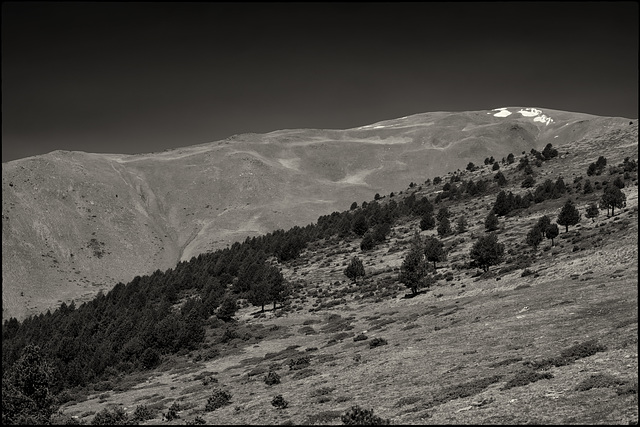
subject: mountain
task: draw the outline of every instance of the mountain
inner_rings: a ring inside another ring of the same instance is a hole
[[[487,156],[498,159],[552,143],[554,148],[629,126],[629,119],[604,117],[546,109],[507,107],[488,111],[423,113],[345,130],[281,130],[264,134],[240,134],[221,141],[155,153],[128,155],[60,151],[4,163],[2,170],[2,242],[3,318],[20,318],[58,306],[63,301],[86,301],[99,292],[136,276],[173,267],[178,262],[252,236],[315,222],[319,216],[346,209],[354,201],[372,200],[374,194],[405,188],[409,183],[464,168],[470,161],[480,165]]]

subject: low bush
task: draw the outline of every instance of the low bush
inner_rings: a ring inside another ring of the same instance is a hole
[[[271,371],[266,375],[264,380],[265,384],[269,385],[269,386],[277,384],[279,384],[281,380],[279,375],[275,372]]]
[[[502,390],[507,390],[512,388],[517,387],[523,386],[544,379],[549,379],[554,378],[552,374],[547,372],[539,373],[532,369],[525,369],[516,373],[502,388]]]
[[[210,412],[229,404],[230,400],[232,396],[229,392],[221,389],[216,389],[213,393],[208,399],[205,407],[205,411]]]
[[[308,356],[304,356],[297,359],[292,359],[290,360],[288,365],[289,365],[290,370],[297,370],[305,368],[309,366],[310,362],[310,358]]]
[[[366,409],[360,408],[357,404],[348,411],[340,417],[344,425],[390,425],[390,419],[384,419],[378,416],[374,415],[372,409]]]
[[[576,391],[586,391],[595,388],[603,388],[620,386],[625,384],[625,381],[608,374],[595,374],[597,375],[592,375],[588,378],[584,380],[576,387]]]
[[[384,345],[386,345],[389,343],[383,338],[373,338],[370,342],[369,344],[370,348],[373,348]]]
[[[118,407],[111,409],[105,408],[101,411],[97,413],[91,422],[91,425],[126,425],[130,424],[130,420],[122,407]]]
[[[177,412],[181,410],[182,409],[180,405],[176,402],[174,402],[168,410],[168,412],[163,416],[169,421],[180,418]]]
[[[369,338],[364,334],[360,333],[355,337],[353,339],[354,342],[366,340]]]
[[[132,415],[133,421],[144,421],[155,418],[155,411],[143,404],[136,407]]]
[[[271,404],[278,409],[285,409],[288,405],[288,401],[285,400],[282,395],[277,395],[272,399]]]

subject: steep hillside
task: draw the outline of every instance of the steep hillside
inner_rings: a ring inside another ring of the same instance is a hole
[[[578,113],[510,107],[490,111],[424,113],[346,130],[281,130],[262,135],[242,134],[221,141],[157,153],[134,155],[100,154],[60,151],[3,164],[2,177],[3,211],[3,319],[45,311],[69,300],[86,301],[102,289],[109,289],[118,282],[128,282],[133,276],[173,267],[176,262],[268,231],[311,223],[324,214],[344,210],[354,201],[370,200],[375,193],[385,194],[428,176],[437,176],[493,155],[497,159],[551,143],[556,147],[630,126],[628,119],[599,117]]]
[[[418,217],[402,217],[394,226],[387,240],[372,250],[361,250],[358,237],[322,239],[311,244],[297,259],[282,264],[285,277],[297,286],[288,304],[277,311],[263,312],[247,304],[237,313],[235,322],[208,329],[204,345],[198,350],[165,357],[157,369],[72,391],[62,409],[67,416],[89,423],[101,410],[119,408],[132,419],[137,408],[146,408],[149,417],[140,424],[168,423],[247,424],[337,424],[355,404],[397,424],[635,424],[638,419],[637,383],[638,363],[638,189],[637,170],[626,175],[615,168],[628,157],[637,162],[638,126],[623,127],[564,144],[558,156],[532,168],[537,183],[562,177],[568,188],[560,197],[544,200],[500,218],[496,234],[505,247],[505,259],[484,274],[470,265],[469,249],[486,231],[483,223],[500,190],[523,195],[527,190],[520,187],[525,174],[516,163],[499,166],[508,183],[481,195],[437,202],[435,209],[448,208],[452,221],[464,216],[469,229],[440,238],[449,252],[446,261],[439,262],[434,285],[411,298],[397,276],[416,231],[424,238],[437,235],[436,230],[420,230]],[[571,197],[583,218],[551,241],[545,239],[536,250],[525,243],[527,233],[543,214],[555,222],[562,206]],[[624,178],[626,205],[610,217],[604,212],[592,220],[585,217],[585,206],[601,198],[603,181],[611,184],[616,177]],[[401,204],[410,194],[435,200],[443,185],[420,185],[379,202]],[[367,274],[354,285],[344,276],[344,269],[355,255],[363,261]],[[458,173],[462,180],[490,178],[496,173],[485,165],[478,170]],[[587,166],[602,155],[607,159],[607,171],[587,178]],[[582,186],[588,178],[596,191],[585,193]],[[444,183],[454,175],[447,172]]]

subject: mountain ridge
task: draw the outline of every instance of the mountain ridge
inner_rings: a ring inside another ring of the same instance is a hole
[[[501,157],[543,147],[547,142],[557,146],[628,125],[628,119],[603,117],[544,109],[530,117],[514,112],[503,118],[494,115],[505,108],[467,112],[422,113],[345,130],[285,129],[262,134],[245,133],[217,141],[152,153],[125,155],[59,151],[3,163],[3,317],[22,317],[75,299],[81,301],[134,276],[173,267],[176,263],[254,235],[314,222],[319,216],[347,208],[353,201],[372,200],[373,194],[399,190],[425,176],[437,176],[489,156]],[[535,122],[543,113],[554,122]],[[523,107],[505,107],[510,111]]]

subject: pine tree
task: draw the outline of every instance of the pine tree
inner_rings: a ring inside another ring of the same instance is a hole
[[[459,234],[463,233],[467,231],[467,222],[464,216],[461,216],[457,219],[456,224],[456,232]]]
[[[434,228],[436,223],[435,219],[432,214],[433,213],[427,212],[422,217],[420,223],[420,229],[424,231],[425,230],[429,230]]]
[[[586,209],[585,217],[592,219],[592,222],[594,222],[596,217],[599,215],[599,210],[597,204],[598,203],[591,203]]]
[[[535,251],[543,240],[543,236],[538,226],[534,225],[529,231],[526,237],[526,244],[533,247]]]
[[[486,231],[490,231],[489,232],[497,230],[499,226],[499,222],[498,219],[493,210],[491,210],[485,220],[484,226],[485,226]]]
[[[473,246],[470,252],[471,259],[481,268],[486,272],[488,271],[490,266],[498,264],[502,259],[504,255],[504,244],[498,243],[497,237],[494,233],[488,234],[490,235],[480,237]]]
[[[608,211],[611,207],[611,216],[614,216],[614,208],[621,208],[626,206],[626,196],[622,190],[614,185],[610,185],[605,188],[601,200],[601,206],[607,206],[607,216],[609,216]]]
[[[428,275],[428,269],[424,255],[424,250],[418,235],[415,237],[409,252],[402,263],[398,280],[409,288],[414,296],[417,295],[419,289],[430,284],[431,279]]]
[[[366,273],[365,272],[364,266],[361,260],[357,257],[353,257],[349,265],[344,271],[344,273],[349,279],[353,280],[353,283],[357,283],[358,277],[364,277]]]
[[[545,236],[547,239],[551,239],[552,243],[552,246],[554,246],[554,241],[553,239],[557,237],[559,234],[559,229],[557,224],[552,224],[547,227],[545,231]]]
[[[426,260],[433,263],[433,269],[436,270],[436,262],[441,262],[446,260],[446,252],[443,243],[437,238],[433,236],[428,236],[425,241],[423,245],[423,249]]]
[[[566,232],[568,232],[568,227],[578,224],[580,222],[581,216],[578,210],[573,203],[569,198],[561,210],[556,221],[560,225],[566,226]]]
[[[438,235],[443,237],[446,236],[450,235],[452,232],[451,225],[449,219],[445,217],[441,220],[440,220],[438,225],[437,230]]]

